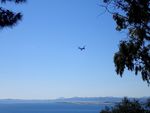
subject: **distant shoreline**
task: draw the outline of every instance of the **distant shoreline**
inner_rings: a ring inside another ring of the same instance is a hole
[[[124,97],[73,97],[71,98],[66,98],[50,99],[44,100],[40,99],[42,100],[36,99],[0,99],[0,103],[55,103],[53,102],[57,103],[56,102],[60,103],[81,104],[104,104],[102,105],[106,104],[107,105],[116,103],[120,102],[123,98]],[[129,96],[129,99],[134,100],[132,99],[136,99],[142,102],[146,101],[149,97],[133,98],[134,97],[130,98]]]

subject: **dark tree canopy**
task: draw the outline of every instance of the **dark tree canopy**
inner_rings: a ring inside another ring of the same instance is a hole
[[[147,81],[148,84],[150,84],[150,0],[104,0],[104,6],[108,12],[112,14],[113,16],[113,18],[116,23],[116,30],[119,31],[123,31],[127,32],[127,36],[126,40],[121,40],[119,46],[119,51],[115,53],[114,57],[114,61],[116,69],[117,75],[118,73],[121,77],[126,67],[129,71],[134,71],[136,75],[139,73],[144,81]]]
[[[22,14],[20,12],[16,13],[10,10],[2,8],[1,6],[0,8],[0,27],[2,28],[7,27],[11,27],[15,25],[18,21],[22,19]],[[17,4],[25,2],[25,0],[0,0],[1,3],[12,2],[16,3]]]
[[[115,107],[110,108],[106,107],[105,109],[100,112],[101,113],[150,113],[150,108],[149,105],[148,107],[149,101],[145,102],[146,103],[141,103],[137,100],[134,100],[132,101],[127,98],[125,98],[122,100],[123,101],[119,103],[114,106]]]

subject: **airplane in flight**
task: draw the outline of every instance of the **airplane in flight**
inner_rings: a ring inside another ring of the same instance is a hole
[[[78,47],[78,49],[82,51],[85,50],[85,46],[81,47]]]

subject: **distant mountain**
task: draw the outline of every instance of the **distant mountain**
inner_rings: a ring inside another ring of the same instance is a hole
[[[100,103],[109,102],[119,102],[123,99],[122,98],[114,97],[75,97],[71,98],[62,98],[53,100],[53,101],[60,102],[96,102]]]
[[[52,103],[56,102],[59,103],[57,102],[66,103],[81,104],[111,104],[111,105],[119,102],[124,98],[118,97],[74,97],[72,98],[62,98],[47,100],[31,100],[15,99],[0,99],[0,103]],[[144,102],[146,101],[148,97],[145,97],[141,98],[137,98],[139,101]],[[128,98],[132,100],[135,98]]]

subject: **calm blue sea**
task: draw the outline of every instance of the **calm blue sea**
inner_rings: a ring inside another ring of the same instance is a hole
[[[102,108],[103,110],[104,106],[96,105],[85,105],[77,104],[61,103],[14,103],[4,104],[0,103],[0,113],[99,113]]]

